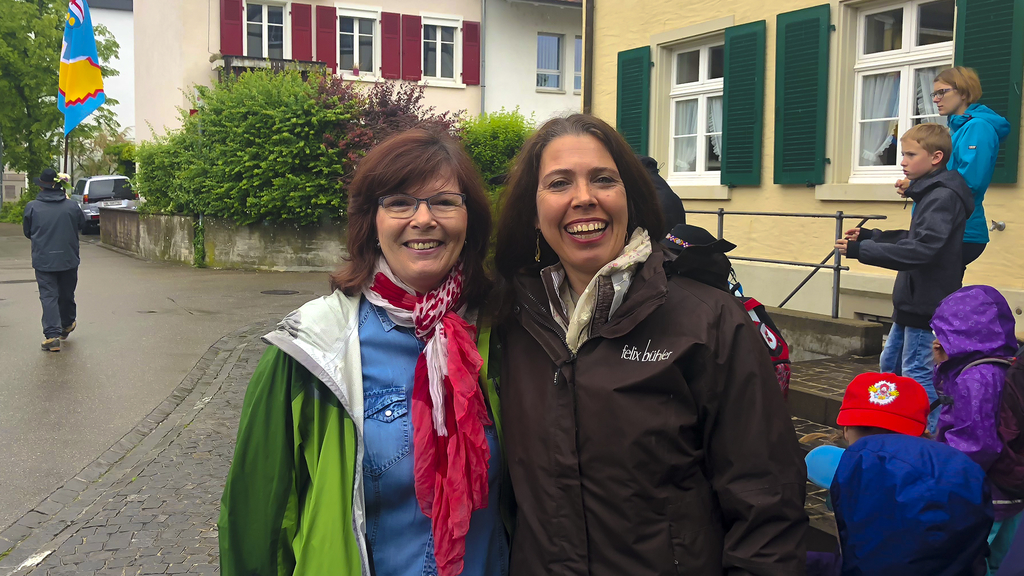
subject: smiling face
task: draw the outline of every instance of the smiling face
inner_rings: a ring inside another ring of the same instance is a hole
[[[396,276],[419,293],[426,293],[439,285],[459,259],[466,240],[468,218],[465,206],[449,215],[436,216],[430,212],[426,203],[420,203],[413,216],[406,218],[393,218],[380,208],[376,211],[376,225],[381,251]],[[461,193],[457,180],[446,175],[438,175],[424,186],[404,192],[414,197],[424,199],[442,192]]]
[[[940,150],[933,153],[928,153],[917,141],[908,139],[902,139],[902,154],[903,158],[901,164],[905,175],[911,180],[916,180],[928,174],[943,161],[943,154]]]
[[[944,116],[963,114],[968,106],[968,104],[963,98],[961,94],[951,86],[942,82],[933,82],[933,92],[939,92],[946,91],[943,95],[934,97],[933,100],[940,114]]]
[[[614,160],[603,144],[596,137],[567,135],[555,139],[547,145],[541,156],[538,186],[536,198],[537,216],[536,224],[545,240],[558,256],[574,291],[580,294],[596,273],[619,255],[625,246],[628,223],[628,208],[626,192]]]

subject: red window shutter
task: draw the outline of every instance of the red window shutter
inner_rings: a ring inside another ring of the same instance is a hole
[[[402,15],[402,79],[409,81],[420,81],[422,74],[422,29],[420,16]]]
[[[312,9],[310,5],[306,4],[293,3],[291,6],[291,29],[293,46],[292,47],[292,57],[294,60],[313,61],[312,38]]]
[[[463,83],[467,85],[480,85],[480,65],[481,53],[480,22],[463,21],[463,71],[462,71]]]
[[[244,56],[243,41],[243,0],[220,0],[220,15],[221,55]]]
[[[400,79],[402,62],[401,39],[401,14],[384,12],[381,15],[381,34],[382,38],[381,45],[381,76],[386,79]]]
[[[316,53],[317,61],[325,63],[333,72],[337,72],[337,12],[335,6],[316,6]]]

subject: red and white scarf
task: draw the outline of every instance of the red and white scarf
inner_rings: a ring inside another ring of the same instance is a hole
[[[461,317],[466,308],[456,309],[461,305],[463,282],[463,266],[460,260],[440,285],[425,295],[418,294],[394,275],[384,258],[380,258],[372,284],[362,292],[369,302],[386,310],[395,324],[414,328],[416,337],[427,343],[416,364],[412,400],[412,421],[414,432],[414,477],[417,500],[424,514],[431,518],[436,560],[440,576],[456,576],[462,572],[465,544],[472,512],[485,507],[488,500],[488,467],[490,452],[483,426],[491,424],[478,381],[483,361],[475,344],[475,328]]]

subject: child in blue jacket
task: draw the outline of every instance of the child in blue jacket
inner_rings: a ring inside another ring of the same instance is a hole
[[[808,478],[817,485],[830,488],[830,498],[840,538],[841,568],[830,576],[964,576],[986,575],[987,538],[993,522],[991,494],[983,469],[959,451],[923,437],[930,405],[924,388],[911,378],[879,373],[868,373],[857,376],[847,388],[837,421],[850,445],[846,450],[832,446],[819,447],[807,455]],[[809,563],[808,576],[827,573]]]

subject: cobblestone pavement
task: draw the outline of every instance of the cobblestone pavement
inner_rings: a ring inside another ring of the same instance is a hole
[[[73,574],[78,575],[219,574],[216,524],[222,490],[233,450],[237,424],[246,385],[265,347],[258,337],[270,330],[274,323],[260,323],[224,337],[208,351],[174,393],[114,447],[0,535],[0,572],[0,576]]]
[[[232,455],[240,410],[249,378],[266,346],[258,338],[272,328],[273,322],[254,324],[224,337],[208,351],[174,393],[107,452],[0,535],[0,576],[53,575],[117,576],[152,574],[219,574],[216,524],[222,490]],[[864,368],[852,362],[822,361],[797,364],[793,379],[846,382]],[[824,505],[825,491],[808,484],[807,506],[812,525],[829,534],[836,534],[834,520]],[[835,429],[805,419],[792,419],[805,451],[829,441]]]

